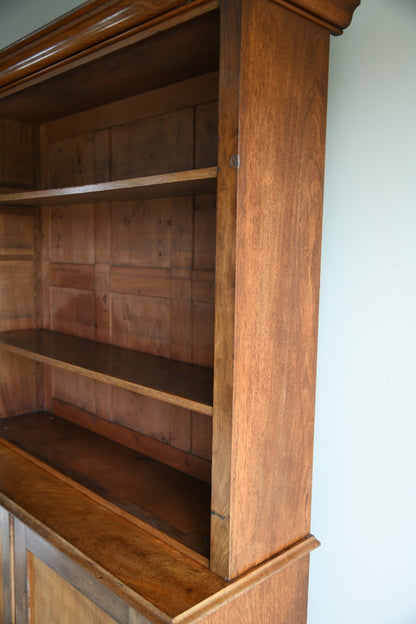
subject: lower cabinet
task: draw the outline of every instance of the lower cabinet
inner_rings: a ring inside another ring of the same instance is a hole
[[[299,624],[306,621],[309,553],[318,543],[310,536],[237,579],[227,583],[200,569],[191,561],[184,563],[180,583],[175,577],[174,563],[170,565],[170,581],[168,583],[161,554],[156,548],[150,555],[155,565],[152,584],[148,578],[150,570],[141,559],[142,554],[135,546],[133,534],[127,535],[136,564],[135,583],[146,590],[141,592],[126,585],[121,578],[131,563],[120,545],[119,554],[114,556],[111,574],[102,564],[87,557],[57,531],[54,521],[41,523],[31,514],[14,503],[1,501],[7,508],[0,506],[0,624]],[[92,525],[91,531],[84,533],[85,542],[94,542],[96,538]],[[102,543],[103,550],[111,544],[110,532]],[[70,524],[76,524],[75,515],[67,514]],[[90,510],[85,507],[85,514],[90,518]],[[103,531],[106,523],[103,513]]]
[[[139,614],[118,597],[69,558],[5,510],[0,507],[1,536],[0,597],[0,624],[150,624],[148,620]]]

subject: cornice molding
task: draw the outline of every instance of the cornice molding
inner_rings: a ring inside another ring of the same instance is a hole
[[[91,0],[86,3],[0,51],[0,91],[15,87],[52,69],[58,68],[100,49],[109,43],[116,43],[139,32],[150,24],[164,21],[166,14],[171,15],[175,10],[179,13],[190,8],[211,4],[209,0],[193,0],[191,4],[185,0],[101,0]]]
[[[59,69],[92,53],[97,52],[106,45],[119,43],[128,37],[133,36],[151,24],[156,25],[174,14],[206,6],[220,5],[218,0],[142,0],[91,0],[8,47],[0,51],[0,92],[12,92],[33,79],[41,79],[46,72]],[[360,0],[271,0],[311,20],[328,29],[334,34],[339,34],[350,24],[355,8],[360,4]]]
[[[344,29],[348,27],[351,22],[354,11],[360,5],[360,0],[271,0],[293,11],[328,29],[333,34],[337,35],[342,33]]]

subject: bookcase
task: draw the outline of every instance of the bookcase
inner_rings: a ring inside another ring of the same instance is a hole
[[[0,53],[0,556],[0,609],[5,623],[75,622],[305,623],[309,552],[319,544],[309,532],[327,74],[329,37],[349,25],[357,0],[192,0],[109,0],[105,3],[92,0]]]

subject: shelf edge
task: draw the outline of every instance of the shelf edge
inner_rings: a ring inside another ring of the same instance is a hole
[[[204,182],[214,184],[217,177],[217,167],[211,167],[159,174],[112,181],[100,182],[100,183],[66,187],[9,193],[0,195],[0,205],[8,206],[13,205],[23,206],[71,203],[88,203],[92,201],[117,201],[117,194],[121,197],[123,193],[128,193],[139,198],[146,195],[148,191],[157,190],[152,196],[157,197],[159,188],[162,194],[175,194],[175,187],[186,187],[178,193],[181,194],[207,192],[203,187]],[[201,183],[201,188],[193,189],[193,185],[197,185]],[[215,189],[208,189],[212,193]],[[185,188],[189,185],[189,191]]]
[[[127,381],[69,363],[27,350],[21,347],[14,346],[0,341],[0,350],[4,350],[14,354],[22,356],[44,364],[49,365],[78,374],[89,378],[116,386],[138,394],[162,401],[170,404],[210,416],[213,414],[213,406],[190,399],[159,390],[154,389],[137,383]]]

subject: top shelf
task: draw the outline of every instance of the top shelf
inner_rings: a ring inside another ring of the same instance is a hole
[[[212,193],[216,191],[217,166],[199,169],[182,171],[93,184],[79,186],[9,193],[0,196],[0,205],[15,206],[59,205],[88,203],[94,201],[121,201],[144,198],[191,195],[197,193]]]

